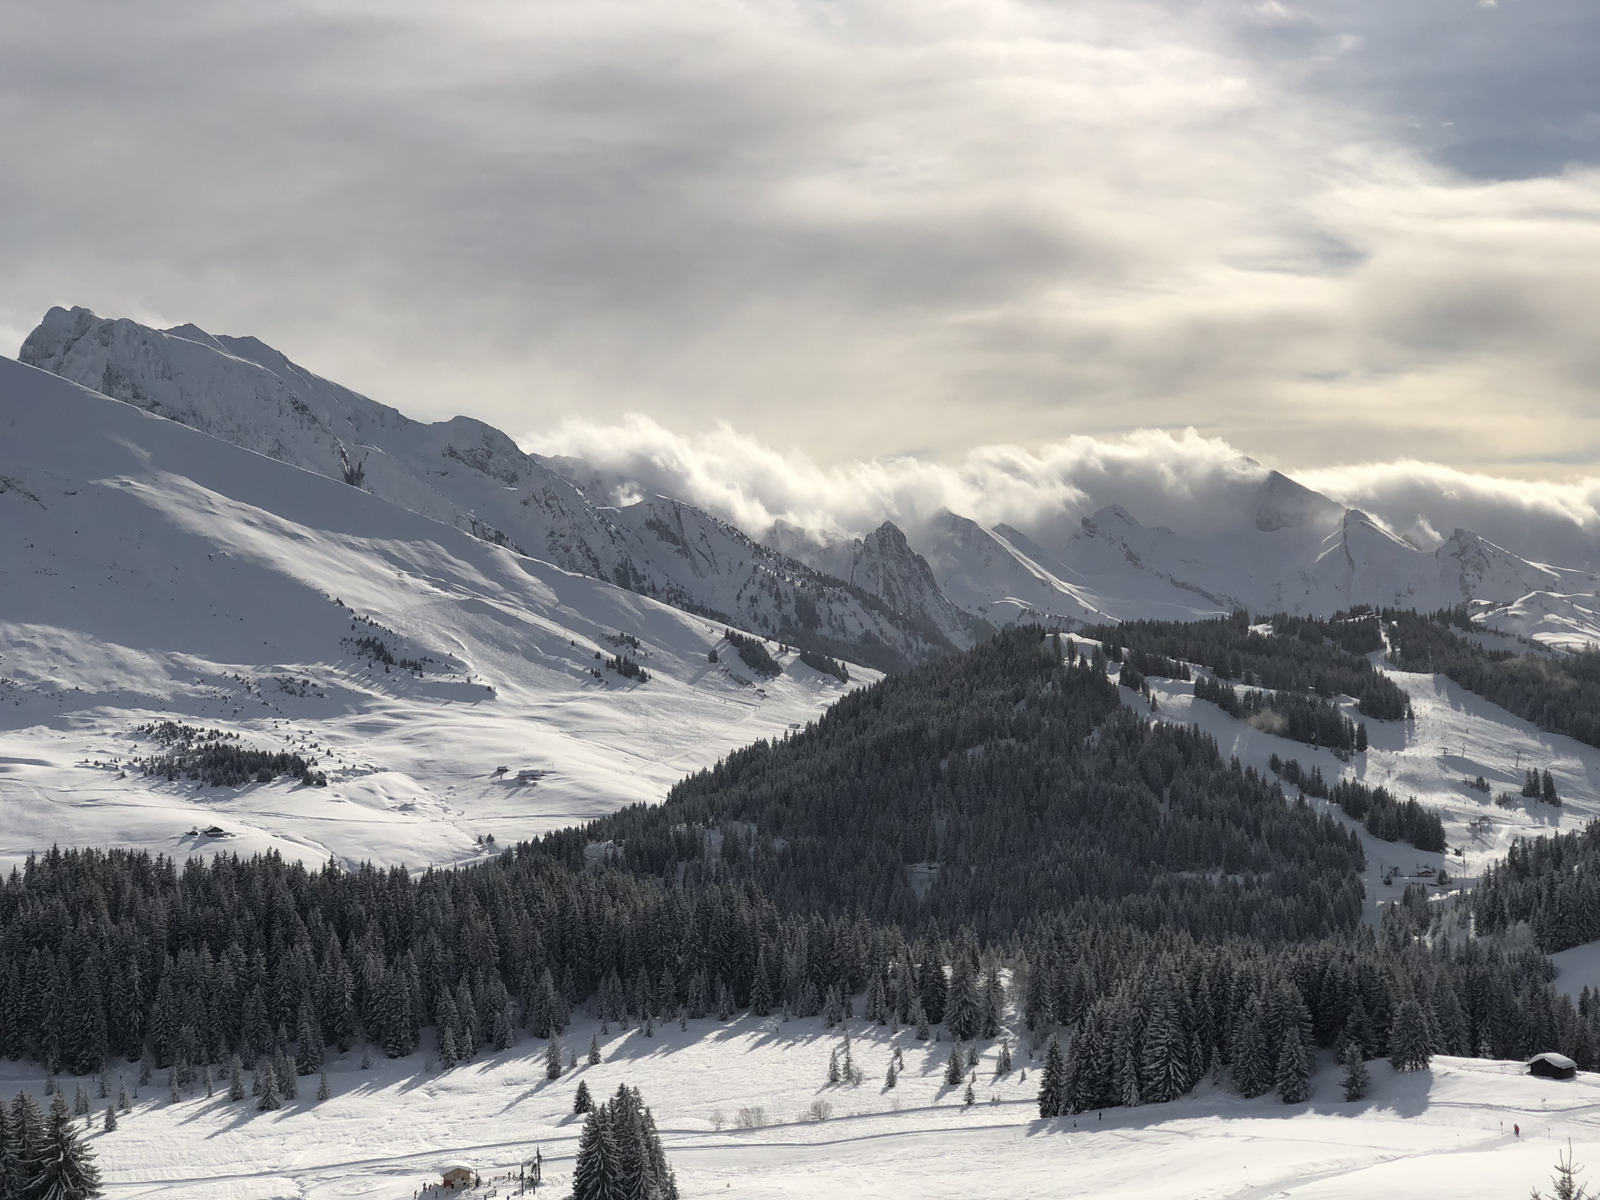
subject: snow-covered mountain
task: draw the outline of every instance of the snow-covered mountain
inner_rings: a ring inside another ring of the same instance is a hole
[[[724,626],[590,576],[571,573],[319,473],[247,450],[11,360],[0,361],[0,863],[56,843],[146,846],[180,854],[206,847],[427,865],[492,853],[478,838],[517,839],[662,795],[679,777],[758,737],[779,735],[819,714],[846,686],[773,646],[784,673],[757,680],[724,640]],[[216,731],[241,747],[302,753],[327,774],[326,788],[279,780],[216,789],[140,774],[131,761],[156,747],[140,726],[169,720]],[[281,443],[286,457],[341,439],[401,484],[420,480],[313,408],[304,440]],[[241,406],[200,411],[244,438],[266,430]],[[452,435],[351,410],[427,446]],[[643,682],[606,665],[625,655],[651,676]],[[458,471],[486,492],[485,470]],[[515,461],[489,438],[497,463]],[[852,666],[853,683],[876,673]]]
[[[342,479],[410,510],[573,571],[608,580],[703,615],[844,655],[894,666],[951,648],[939,625],[910,619],[869,596],[753,541],[727,522],[669,499],[651,498],[621,509],[592,501],[579,486],[491,426],[464,416],[433,424],[410,420],[396,410],[314,375],[255,338],[214,336],[190,324],[159,331],[132,321],[103,319],[86,309],[52,309],[25,341],[19,360],[246,449],[330,478]]]
[[[1518,632],[1529,625],[1525,610],[1562,607],[1566,641],[1581,626],[1585,640],[1600,638],[1600,625],[1585,622],[1583,606],[1561,605],[1554,597],[1594,593],[1600,577],[1586,566],[1561,568],[1531,561],[1460,528],[1431,550],[1414,545],[1360,511],[1339,504],[1274,471],[1265,473],[1252,503],[1238,519],[1212,532],[1192,536],[1142,524],[1126,509],[1112,504],[1082,519],[1075,529],[1041,529],[1032,536],[1005,525],[989,529],[945,512],[916,530],[910,541],[925,557],[946,597],[1003,625],[1006,611],[1072,622],[1147,617],[1185,619],[1221,614],[1242,606],[1254,612],[1329,613],[1358,604],[1431,610],[1471,601],[1488,626]]]
[[[1435,544],[1418,545],[1368,515],[1242,458],[1227,497],[1213,500],[1187,533],[1144,522],[1117,503],[1068,522],[989,526],[947,510],[900,527],[889,520],[859,537],[824,536],[781,523],[749,532],[680,499],[655,495],[579,461],[526,455],[506,434],[470,418],[425,424],[310,373],[254,338],[215,337],[191,325],[165,330],[54,308],[21,348],[23,361],[217,437],[327,477],[354,481],[373,494],[488,540],[718,620],[888,668],[977,641],[988,629],[1027,619],[1075,625],[1145,617],[1188,619],[1232,611],[1328,613],[1359,603],[1431,609],[1470,601],[1486,626],[1562,646],[1600,641],[1590,598],[1600,586],[1600,546],[1591,561],[1551,566],[1459,528]]]

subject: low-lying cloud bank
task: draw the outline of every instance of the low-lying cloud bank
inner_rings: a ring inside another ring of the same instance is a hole
[[[1143,429],[1114,440],[1077,436],[1031,449],[1013,445],[980,445],[954,464],[903,456],[824,467],[802,452],[779,450],[724,423],[694,436],[670,431],[647,416],[633,414],[615,426],[574,420],[524,441],[533,452],[577,459],[593,467],[622,503],[646,494],[663,494],[701,506],[761,538],[780,521],[826,538],[860,536],[887,518],[912,531],[945,508],[991,526],[1004,521],[1049,544],[1068,537],[1081,518],[1107,505],[1120,504],[1142,523],[1200,536],[1248,523],[1268,469],[1225,441],[1195,432]],[[1370,514],[1426,549],[1459,528],[1469,529],[1528,558],[1566,566],[1590,565],[1600,558],[1600,478],[1532,482],[1471,473],[1434,463],[1405,459],[1284,472],[1315,491]]]

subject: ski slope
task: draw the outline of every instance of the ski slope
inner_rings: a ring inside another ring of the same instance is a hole
[[[447,1166],[463,1162],[479,1172],[489,1194],[494,1176],[542,1153],[546,1195],[565,1196],[581,1121],[570,1112],[579,1079],[600,1100],[624,1081],[639,1088],[653,1110],[684,1197],[762,1200],[813,1198],[1127,1197],[1131,1200],[1369,1200],[1373,1196],[1444,1195],[1466,1200],[1500,1200],[1546,1184],[1557,1153],[1571,1139],[1577,1161],[1600,1165],[1600,1076],[1561,1083],[1529,1078],[1520,1064],[1440,1057],[1429,1071],[1398,1076],[1382,1061],[1371,1063],[1372,1094],[1359,1104],[1342,1102],[1336,1068],[1324,1060],[1307,1103],[1287,1107],[1270,1097],[1246,1101],[1207,1081],[1183,1101],[1045,1122],[1036,1118],[1037,1063],[1020,1050],[1012,1074],[994,1078],[995,1044],[981,1043],[973,1107],[942,1080],[949,1046],[851,1020],[852,1054],[866,1075],[860,1087],[825,1084],[827,1061],[841,1036],[811,1020],[741,1019],[602,1035],[604,1062],[591,1067],[583,1061],[595,1024],[580,1017],[565,1037],[581,1065],[559,1081],[545,1079],[543,1041],[530,1041],[440,1074],[422,1053],[359,1070],[360,1050],[329,1060],[330,1100],[315,1104],[316,1078],[300,1079],[301,1098],[272,1114],[202,1095],[170,1104],[161,1071],[114,1132],[90,1135],[111,1200],[158,1196],[178,1200],[405,1200]],[[5,1063],[0,1083],[7,1090],[43,1087],[39,1073]],[[894,1090],[882,1085],[893,1045],[903,1051],[905,1068]],[[761,1107],[759,1127],[736,1128],[740,1108]],[[824,1122],[805,1118],[818,1099],[832,1106]]]
[[[1442,897],[1459,893],[1461,883],[1469,885],[1519,837],[1533,837],[1580,828],[1600,815],[1600,750],[1565,736],[1544,732],[1441,676],[1384,670],[1411,697],[1415,720],[1388,722],[1363,719],[1352,699],[1341,698],[1340,705],[1351,719],[1368,723],[1370,749],[1342,763],[1332,751],[1289,740],[1233,718],[1209,701],[1195,700],[1193,683],[1151,677],[1147,681],[1158,702],[1154,718],[1199,727],[1217,740],[1221,754],[1269,775],[1269,758],[1296,759],[1308,770],[1317,765],[1331,785],[1342,775],[1369,786],[1383,786],[1402,800],[1411,796],[1441,813],[1448,853],[1423,852],[1405,843],[1375,839],[1331,802],[1307,798],[1361,835],[1367,859],[1365,876],[1369,920],[1378,920],[1383,906],[1400,897],[1406,883],[1429,881],[1419,870],[1445,868],[1457,883],[1433,891]],[[1529,766],[1551,770],[1563,805],[1557,808],[1519,795]],[[1148,713],[1143,697],[1122,687],[1124,705]],[[1491,786],[1488,794],[1471,786],[1479,775]],[[1507,809],[1495,800],[1508,792],[1515,802]]]
[[[779,735],[814,718],[846,689],[784,653],[782,676],[755,680],[723,642],[722,626],[595,579],[566,572],[326,477],[241,449],[16,362],[0,359],[0,865],[56,843],[146,847],[170,853],[277,850],[290,857],[423,866],[464,861],[496,851],[479,838],[508,842],[661,796],[676,779],[759,737]],[[127,768],[130,758],[155,748],[135,727],[169,719],[238,734],[242,744],[314,756],[330,782],[324,789],[280,781],[225,789],[155,781]],[[352,641],[377,637],[399,659],[428,659],[421,674],[377,662]],[[653,676],[641,684],[604,669],[602,659],[625,651]],[[216,825],[227,837],[190,836]]]

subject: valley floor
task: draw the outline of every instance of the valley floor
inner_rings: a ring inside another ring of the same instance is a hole
[[[566,1039],[582,1065],[556,1082],[544,1079],[544,1042],[532,1040],[448,1072],[432,1071],[423,1053],[359,1070],[360,1050],[330,1061],[331,1099],[315,1104],[315,1077],[301,1080],[301,1099],[272,1114],[219,1098],[168,1102],[165,1073],[160,1071],[116,1132],[91,1135],[111,1200],[161,1196],[197,1200],[330,1200],[341,1197],[405,1200],[447,1166],[464,1162],[489,1181],[541,1152],[546,1167],[540,1195],[565,1196],[581,1121],[570,1113],[579,1080],[600,1100],[623,1080],[640,1088],[656,1117],[683,1196],[770,1200],[793,1197],[1139,1197],[1151,1200],[1355,1200],[1378,1196],[1508,1197],[1546,1186],[1558,1152],[1571,1143],[1577,1161],[1600,1167],[1600,1076],[1562,1083],[1530,1078],[1518,1064],[1438,1058],[1430,1071],[1401,1076],[1375,1061],[1372,1098],[1352,1105],[1340,1100],[1337,1069],[1325,1062],[1308,1103],[1286,1107],[1271,1097],[1246,1101],[1207,1082],[1181,1102],[1043,1122],[1036,1115],[1037,1064],[1022,1051],[1010,1076],[993,1078],[994,1044],[982,1044],[973,1107],[942,1080],[949,1046],[851,1021],[853,1052],[866,1077],[859,1087],[825,1085],[828,1056],[842,1039],[817,1021],[746,1017],[724,1024],[706,1020],[645,1034],[612,1030],[599,1066],[581,1063],[596,1025],[579,1019]],[[42,1084],[38,1074],[11,1064],[0,1078],[7,1090]],[[904,1052],[905,1073],[892,1091],[882,1086],[893,1045]],[[740,1108],[764,1109],[759,1128],[735,1129]],[[818,1099],[833,1106],[825,1122],[804,1119]]]

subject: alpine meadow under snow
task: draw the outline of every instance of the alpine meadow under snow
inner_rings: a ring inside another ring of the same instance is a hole
[[[405,1197],[461,1164],[490,1196],[523,1192],[532,1162],[557,1197],[1088,1196],[1327,1199],[1425,1191],[1484,1198],[1544,1187],[1560,1151],[1600,1165],[1600,931],[1586,869],[1600,814],[1599,550],[1555,565],[1459,529],[1432,544],[1248,462],[1208,528],[1176,532],[1111,503],[1076,521],[981,522],[946,510],[850,530],[778,520],[746,530],[683,495],[650,495],[629,462],[534,455],[479,421],[424,424],[307,372],[261,342],[54,309],[0,373],[0,998],[0,1080],[28,1098],[0,1110],[0,1198],[32,1194],[89,1148],[106,1196]],[[1575,1080],[1529,1077],[1521,1061],[1546,1050],[1572,1058]]]

